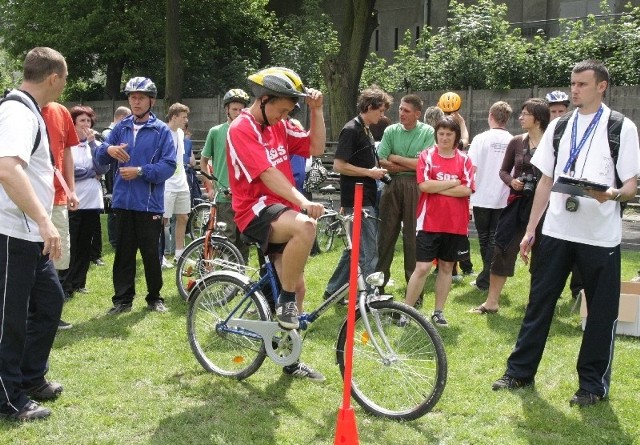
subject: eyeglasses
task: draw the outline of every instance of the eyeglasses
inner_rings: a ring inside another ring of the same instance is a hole
[[[533,115],[532,113],[525,112],[521,112],[520,115],[520,117],[534,116]]]

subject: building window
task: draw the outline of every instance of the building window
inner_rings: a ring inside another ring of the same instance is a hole
[[[375,47],[375,51],[378,52],[379,50],[379,31],[377,28],[375,31],[374,43]]]
[[[418,26],[416,26],[416,42],[418,42],[420,38],[420,27]]]
[[[399,46],[399,28],[395,28],[394,31],[394,50],[397,50]]]

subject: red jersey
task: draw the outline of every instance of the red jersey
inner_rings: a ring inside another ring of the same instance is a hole
[[[468,235],[469,211],[469,197],[451,197],[436,193],[430,194],[421,192],[417,209],[417,230],[422,230],[428,232]],[[466,154],[457,149],[454,150],[454,156],[450,158],[440,156],[437,145],[429,149],[422,151],[419,156],[416,171],[417,180],[418,184],[427,181],[438,181],[459,179],[462,185],[470,188],[474,191],[475,187],[472,161]]]
[[[41,111],[46,125],[50,143],[50,147],[56,166],[64,176],[64,166],[63,162],[65,149],[78,145],[79,141],[71,115],[65,106],[55,102],[52,102],[43,107]],[[54,175],[54,184],[55,190],[54,201],[54,205],[65,205],[67,202],[67,197],[58,179]]]
[[[290,162],[290,156],[295,154],[306,158],[310,157],[310,142],[309,133],[283,120],[274,125],[263,128],[246,109],[230,124],[227,139],[227,164],[229,171],[229,184],[232,194],[232,207],[235,215],[234,219],[240,231],[244,231],[248,224],[267,206],[280,203],[299,211],[298,206],[284,199],[270,190],[260,179],[260,175],[269,168],[274,167],[283,173],[293,187],[295,183]]]

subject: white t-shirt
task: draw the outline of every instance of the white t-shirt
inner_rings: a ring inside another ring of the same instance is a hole
[[[611,200],[601,203],[592,198],[578,197],[579,205],[576,212],[569,212],[565,208],[568,195],[555,192],[551,192],[550,202],[543,227],[543,234],[564,240],[602,247],[615,247],[621,243],[621,220],[619,203]],[[607,124],[611,110],[603,104],[604,110],[595,129],[585,143],[578,156],[575,166],[575,177],[606,184],[615,187],[615,173],[608,140]],[[558,119],[550,123],[531,162],[545,175],[556,179],[560,175],[564,175],[563,170],[569,158],[573,120],[578,116],[577,137],[578,145],[595,114],[581,115],[576,110],[571,117],[560,141],[558,159],[554,171],[553,135]],[[640,158],[637,129],[633,122],[625,118],[621,132],[620,147],[616,169],[622,182],[640,174]]]
[[[75,191],[79,200],[79,209],[103,209],[104,205],[102,187],[99,180],[95,177],[75,180]],[[79,145],[72,147],[71,151],[73,156],[74,166],[93,170],[93,161],[90,145],[83,141]]]
[[[507,147],[512,138],[511,134],[503,129],[494,128],[477,135],[472,142],[468,154],[477,170],[475,178],[476,190],[470,197],[472,206],[493,209],[500,209],[506,207],[509,192],[509,188],[500,178],[499,173]]]
[[[19,94],[32,105],[31,109],[16,101],[8,101],[0,107],[0,157],[17,157],[24,162],[24,169],[37,197],[47,212],[51,214],[54,193],[53,178],[53,168],[46,131],[46,125],[35,105],[25,94],[15,91],[11,93]],[[7,195],[2,185],[0,185],[0,233],[12,237],[35,242],[43,242],[37,224],[20,210]],[[33,155],[31,153],[39,125],[41,133],[40,143]]]
[[[174,173],[165,183],[165,192],[189,192],[189,187],[184,166],[184,133],[181,128],[176,131],[171,130],[174,143],[176,147],[176,169]]]

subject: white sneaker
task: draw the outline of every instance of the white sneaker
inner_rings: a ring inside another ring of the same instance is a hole
[[[161,267],[162,270],[171,269],[175,267],[173,263],[170,261],[169,261],[163,256],[162,260]]]

